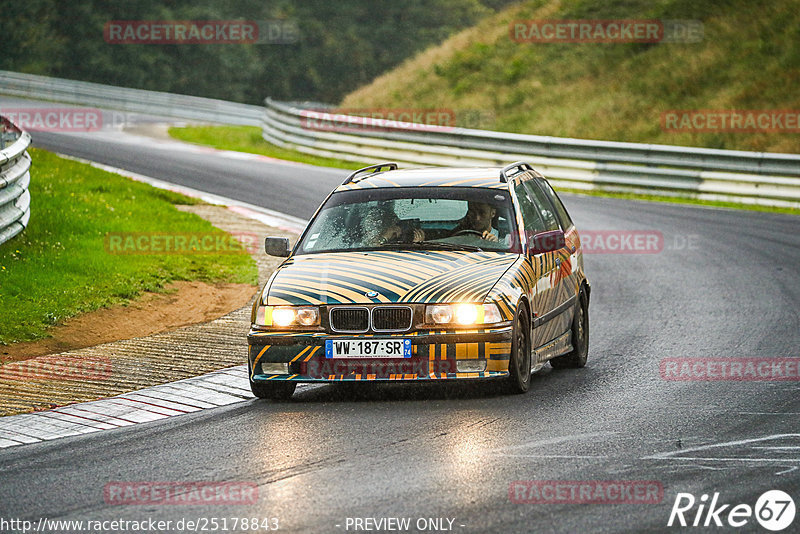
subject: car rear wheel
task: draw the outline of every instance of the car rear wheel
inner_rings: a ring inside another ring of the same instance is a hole
[[[280,381],[268,382],[255,382],[250,380],[251,391],[256,397],[264,399],[281,400],[287,400],[291,398],[295,390],[296,386],[295,382]]]
[[[567,368],[581,368],[586,365],[588,356],[589,332],[588,307],[588,301],[585,291],[581,289],[578,300],[578,305],[576,308],[572,328],[572,342],[573,350],[567,354],[551,359],[550,362],[551,366],[558,369]]]
[[[517,315],[514,325],[511,352],[511,356],[509,362],[509,376],[507,380],[508,392],[518,394],[525,393],[529,390],[531,378],[531,364],[530,333],[529,322],[527,312],[524,306],[520,306]]]

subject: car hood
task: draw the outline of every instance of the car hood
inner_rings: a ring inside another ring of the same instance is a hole
[[[508,268],[519,257],[516,253],[456,251],[379,251],[326,253],[301,255],[290,258],[279,267],[268,286],[266,305],[302,305],[364,303],[482,302],[489,291]]]

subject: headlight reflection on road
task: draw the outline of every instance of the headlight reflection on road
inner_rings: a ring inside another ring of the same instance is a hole
[[[458,413],[452,414],[453,423],[451,431],[437,439],[441,440],[442,459],[451,458],[451,462],[442,462],[443,468],[453,474],[461,481],[472,479],[476,481],[481,480],[492,452],[502,445],[497,435],[496,428],[490,422],[496,418],[492,414],[474,410],[469,410]],[[448,477],[442,472],[443,477]]]
[[[319,441],[325,439],[318,434],[318,425],[313,421],[318,416],[305,414],[300,410],[284,409],[280,408],[269,414],[264,413],[264,417],[259,423],[260,429],[252,446],[243,450],[251,462],[249,472],[257,474],[253,479],[259,486],[259,506],[263,508],[262,512],[272,517],[289,518],[296,514],[297,502],[308,502],[310,489],[307,481],[302,475],[309,470],[310,464],[319,464]]]

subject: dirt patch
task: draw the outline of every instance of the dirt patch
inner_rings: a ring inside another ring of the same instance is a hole
[[[137,338],[189,325],[211,321],[248,304],[257,291],[257,285],[227,283],[211,284],[197,281],[177,281],[166,286],[167,293],[146,293],[138,299],[127,304],[102,309],[76,316],[49,330],[52,337],[32,342],[18,343],[0,347],[0,360],[7,362],[16,361],[98,345],[114,341]]]
[[[230,284],[209,285],[198,282],[180,282],[170,286],[172,293],[147,294],[129,304],[74,317],[50,331],[54,337],[36,342],[0,347],[0,417],[99,399],[199,375],[246,362],[247,350],[246,334],[250,323],[250,304],[257,293],[255,286]],[[180,210],[197,214],[222,230],[232,233],[253,232],[260,236],[273,235],[297,239],[296,233],[268,226],[235,210],[220,206],[201,204],[188,206],[175,206]],[[259,271],[259,283],[263,285],[283,259],[268,256],[260,249],[252,254]],[[13,364],[14,360],[28,360],[25,364]]]

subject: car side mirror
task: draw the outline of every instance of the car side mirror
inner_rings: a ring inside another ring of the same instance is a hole
[[[288,257],[291,252],[290,243],[288,238],[280,237],[265,237],[265,250],[268,255],[279,257]]]
[[[558,250],[566,246],[565,235],[562,230],[553,230],[555,231],[542,232],[534,235],[531,241],[531,254],[539,254]]]

